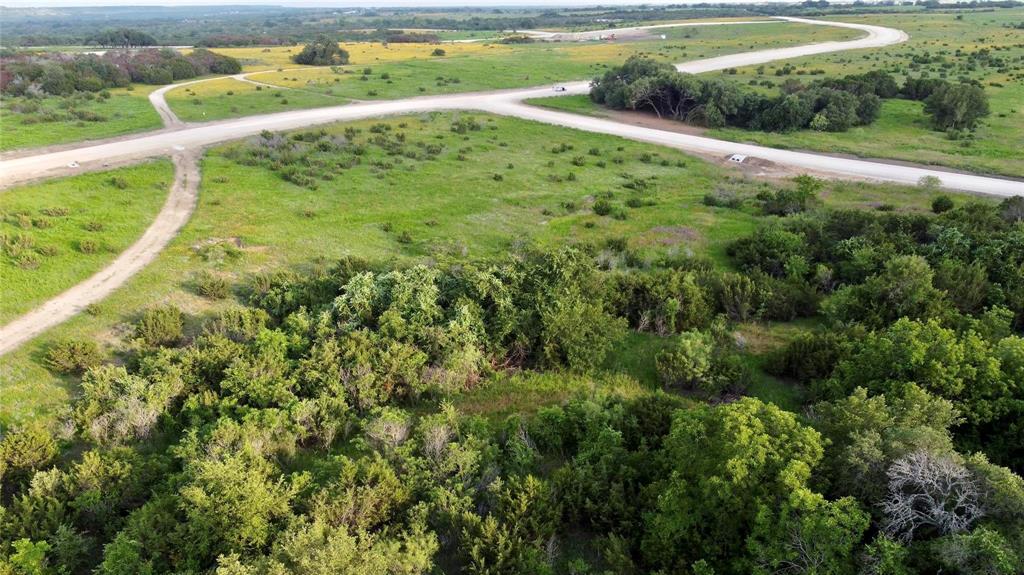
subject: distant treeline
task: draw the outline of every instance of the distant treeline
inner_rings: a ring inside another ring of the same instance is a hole
[[[826,1],[812,1],[799,4],[703,4],[690,6],[632,7],[545,10],[541,12],[524,9],[453,9],[435,10],[428,8],[391,9],[353,9],[340,17],[335,9],[253,8],[237,11],[219,11],[212,7],[176,11],[170,8],[157,12],[158,16],[121,14],[117,20],[122,26],[142,29],[165,45],[198,45],[215,46],[304,43],[321,34],[344,34],[359,30],[443,29],[470,30],[509,30],[550,27],[588,28],[636,22],[720,17],[789,16],[822,16],[830,14],[873,13],[881,10],[890,13],[930,10],[990,10],[1024,5],[1017,1],[941,4],[933,1],[896,6],[895,2],[832,4]],[[5,45],[36,46],[84,43],[94,36],[100,9],[87,9],[89,17],[77,17],[87,10],[68,8],[53,16],[18,17],[18,10],[4,9]],[[246,38],[245,43],[212,43],[229,37]],[[119,9],[108,8],[112,15]]]
[[[158,45],[157,41],[152,35],[138,30],[125,28],[114,30],[107,30],[86,38],[85,44],[106,47],[111,47],[130,48],[152,46]]]
[[[198,48],[186,56],[172,49],[148,49],[136,52],[112,51],[102,55],[82,54],[71,56],[54,54],[46,56],[24,55],[3,59],[0,77],[0,88],[5,94],[23,96],[67,95],[77,91],[94,92],[109,88],[126,86],[132,82],[151,84],[168,84],[174,81],[210,74],[233,74],[241,71],[241,64],[233,58]]]
[[[296,40],[264,35],[228,34],[218,34],[205,37],[195,43],[194,46],[205,47],[227,47],[250,46],[266,46],[293,45],[297,44]]]
[[[720,79],[707,79],[676,71],[672,65],[634,55],[621,67],[613,68],[593,81],[590,95],[593,101],[615,109],[650,110],[661,116],[709,127],[729,126],[776,132],[785,132],[809,128],[821,131],[842,132],[854,126],[871,124],[878,117],[882,99],[898,97],[924,101],[936,128],[954,130],[972,129],[981,117],[988,114],[987,99],[981,87],[974,84],[955,84],[939,79],[910,78],[901,88],[890,74],[878,71],[822,80],[806,85],[796,82],[787,82],[778,96],[769,96],[745,90],[737,84]]]
[[[440,37],[437,34],[425,32],[411,32],[399,29],[391,29],[382,28],[371,31],[367,30],[346,31],[342,32],[341,37],[342,41],[373,41],[393,43],[435,43],[440,41]]]

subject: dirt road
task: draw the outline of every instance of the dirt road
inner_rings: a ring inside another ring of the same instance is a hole
[[[175,179],[164,205],[154,221],[144,233],[142,237],[104,268],[86,280],[74,286],[35,309],[0,328],[0,355],[7,353],[53,326],[60,324],[92,304],[98,302],[120,287],[134,275],[152,262],[189,219],[195,207],[200,176],[197,152],[191,151],[173,156]]]

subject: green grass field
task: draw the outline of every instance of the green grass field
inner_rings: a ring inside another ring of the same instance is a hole
[[[972,140],[949,140],[945,134],[931,129],[920,103],[896,100],[885,101],[880,119],[870,126],[856,128],[844,133],[817,133],[808,131],[780,134],[731,129],[712,130],[710,136],[786,148],[848,153],[866,157],[898,159],[984,173],[1024,177],[1024,42],[1024,30],[1007,27],[1024,20],[1024,8],[988,12],[895,14],[834,18],[852,22],[878,24],[905,30],[910,36],[909,42],[879,49],[814,56],[757,67],[740,68],[737,74],[722,76],[745,84],[752,82],[778,85],[788,78],[810,81],[827,76],[839,76],[876,70],[890,72],[901,80],[908,75],[977,80],[981,83],[990,99],[991,115],[985,119]],[[782,76],[774,75],[788,63],[796,69],[791,74]],[[970,54],[986,50],[985,57],[969,58]],[[774,87],[760,86],[756,88],[775,91]],[[810,75],[810,71],[821,71],[825,74]]]
[[[148,100],[148,94],[156,87],[136,85],[132,90],[122,89],[109,90],[110,99],[93,96],[53,97],[34,99],[4,96],[0,101],[0,151],[6,151],[105,138],[161,127],[160,118]]]
[[[161,208],[173,177],[173,168],[169,161],[153,161],[122,169],[81,175],[13,189],[0,192],[0,235],[3,251],[0,261],[0,275],[3,279],[3,296],[0,300],[0,325],[5,323],[95,273],[140,237]]]
[[[191,221],[156,261],[110,298],[5,357],[0,374],[5,386],[0,425],[51,413],[76,392],[77,381],[53,375],[42,366],[42,356],[49,343],[60,337],[87,337],[112,345],[123,341],[129,323],[141,309],[159,302],[173,302],[195,318],[233,304],[233,300],[209,300],[194,293],[195,274],[206,270],[242,287],[255,272],[285,268],[306,269],[329,264],[346,253],[379,261],[429,262],[499,257],[524,242],[550,246],[568,241],[601,243],[610,238],[623,238],[640,254],[693,252],[728,266],[724,248],[729,241],[753,229],[760,219],[754,208],[738,210],[703,206],[703,194],[726,190],[745,196],[754,195],[764,183],[743,178],[738,172],[656,146],[518,120],[474,114],[484,128],[458,135],[450,130],[453,119],[467,114],[431,114],[332,126],[329,130],[341,134],[348,125],[364,130],[353,138],[363,145],[373,134],[368,130],[377,123],[406,134],[406,149],[418,149],[417,142],[444,146],[433,161],[386,155],[378,146],[368,145],[361,164],[339,172],[315,190],[293,185],[266,168],[243,166],[224,156],[230,146],[213,149],[204,161],[199,206]],[[933,194],[918,189],[853,183],[831,183],[821,195],[827,204],[868,208],[884,202],[901,209],[926,210]],[[649,387],[650,366],[628,351],[646,343],[639,337],[608,361],[609,373],[629,373]],[[591,208],[602,197],[626,219],[598,215]],[[646,181],[647,191],[639,193],[622,186],[630,180],[622,174]],[[643,199],[639,208],[626,207],[631,198]],[[574,148],[553,153],[563,143]]]
[[[228,78],[204,82],[171,90],[166,95],[166,101],[178,117],[184,121],[197,122],[207,121],[294,109],[321,107],[343,104],[348,100],[327,94],[300,89],[274,88]]]

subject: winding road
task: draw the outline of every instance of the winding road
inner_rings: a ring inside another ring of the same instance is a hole
[[[914,185],[926,176],[936,177],[945,188],[1001,196],[1024,195],[1024,182],[931,169],[777,149],[642,127],[530,106],[523,103],[526,99],[587,93],[590,83],[583,81],[564,84],[565,91],[555,92],[546,87],[419,97],[267,114],[200,124],[183,123],[169,107],[164,96],[170,89],[221,78],[213,78],[161,87],[148,96],[167,127],[154,132],[0,161],[0,181],[3,187],[33,180],[97,170],[157,156],[172,156],[176,166],[176,179],[165,205],[142,238],[101,271],[29,313],[0,328],[0,356],[68,318],[87,306],[107,296],[153,260],[188,220],[195,205],[199,178],[197,159],[206,146],[254,135],[264,130],[276,131],[302,128],[320,124],[392,115],[448,110],[476,110],[658,144],[689,152],[719,156],[741,154],[831,177],[861,179]],[[906,41],[909,37],[900,30],[878,26],[793,18],[778,18],[785,21],[857,29],[867,34],[851,41],[835,41],[727,55],[677,64],[677,70],[698,73],[823,53],[882,47]],[[724,25],[744,22],[688,23],[683,25]],[[223,77],[249,81],[247,73]],[[612,30],[583,33],[589,35],[616,32]],[[635,28],[662,28],[666,24]]]

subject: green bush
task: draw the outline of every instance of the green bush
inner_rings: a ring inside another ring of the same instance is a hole
[[[340,65],[347,64],[349,60],[349,56],[348,52],[340,47],[337,41],[325,35],[321,35],[312,42],[306,45],[300,53],[292,57],[293,61],[298,64],[308,65],[325,66]]]
[[[713,342],[708,334],[696,331],[680,333],[677,343],[670,349],[659,352],[656,358],[656,368],[660,380],[665,387],[674,386],[681,386],[689,388],[703,387],[707,382],[712,370],[711,364],[713,351]]]
[[[102,354],[97,344],[93,340],[71,339],[65,339],[51,345],[48,349],[46,355],[46,363],[48,368],[56,372],[64,374],[80,374],[92,367],[99,365],[103,358]]]
[[[194,285],[196,293],[204,297],[212,299],[225,299],[229,294],[230,290],[230,286],[227,280],[219,275],[207,270],[203,270],[194,276]]]
[[[148,346],[173,346],[179,344],[183,337],[183,316],[181,311],[173,305],[165,305],[148,309],[144,313],[135,327],[135,336]]]
[[[613,208],[611,203],[606,199],[601,198],[594,203],[593,208],[594,213],[600,216],[606,216],[611,213]]]
[[[931,208],[934,213],[939,214],[946,212],[954,208],[954,201],[948,196],[942,195],[935,198],[934,199],[931,204]]]

